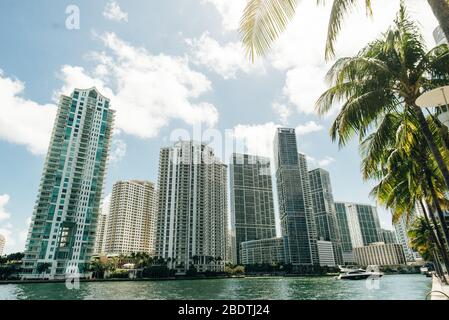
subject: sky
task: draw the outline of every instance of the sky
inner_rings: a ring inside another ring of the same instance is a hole
[[[338,105],[325,117],[316,116],[313,103],[328,86],[323,78],[334,61],[324,62],[324,52],[329,6],[317,6],[315,0],[300,0],[295,18],[267,56],[250,63],[239,40],[238,25],[246,0],[172,0],[162,1],[58,0],[1,0],[0,5],[0,38],[2,45],[0,52],[0,233],[7,238],[5,253],[23,251],[36,198],[59,95],[69,95],[74,88],[89,88],[94,86],[104,95],[110,98],[112,107],[117,113],[104,194],[106,207],[114,181],[128,179],[143,179],[157,182],[159,148],[170,145],[180,137],[210,142],[217,154],[227,162],[234,142],[243,144],[247,152],[272,158],[272,143],[277,126],[296,127],[299,151],[307,155],[309,169],[320,167],[330,171],[334,200],[376,204],[369,194],[374,182],[363,182],[360,172],[360,159],[356,140],[340,150],[329,138],[329,129],[338,111]],[[361,48],[387,30],[398,10],[399,0],[373,0],[374,18],[367,18],[362,6],[347,17],[337,43],[337,58],[356,54]],[[418,21],[428,46],[434,46],[432,32],[438,24],[425,0],[407,0],[410,16]],[[385,228],[391,229],[391,217],[387,210],[378,208],[381,224]]]

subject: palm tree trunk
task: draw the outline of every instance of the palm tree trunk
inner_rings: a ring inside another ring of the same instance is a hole
[[[431,132],[427,122],[421,109],[415,104],[413,106],[413,110],[418,120],[421,129],[423,133],[429,148],[434,157],[441,172],[446,185],[449,190],[449,170],[446,164],[443,159],[441,154],[438,148],[433,139],[432,132]]]
[[[434,242],[443,259],[444,264],[446,268],[446,270],[449,270],[449,256],[444,244],[444,238],[443,240],[438,226],[437,221],[433,213],[428,211],[425,207],[422,201],[423,200],[419,200],[420,204],[424,213],[424,217],[431,231],[431,241]],[[429,220],[429,214],[431,218],[434,225],[436,234],[433,231],[433,230],[432,226]]]
[[[428,4],[429,4],[434,14],[437,19],[442,30],[448,42],[449,42],[449,2],[446,0],[428,0]]]

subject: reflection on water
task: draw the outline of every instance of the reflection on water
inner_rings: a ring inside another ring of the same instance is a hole
[[[64,284],[38,284],[0,285],[0,299],[50,299],[54,300],[65,299],[73,300],[77,299],[279,299],[283,300],[294,299],[332,300],[377,299],[414,299],[419,300],[424,299],[431,288],[431,280],[421,275],[386,275],[377,283],[368,283],[364,280],[358,281],[348,281],[336,280],[331,277],[264,278],[226,279],[196,280],[159,281],[119,282],[81,283],[79,290],[68,290]]]

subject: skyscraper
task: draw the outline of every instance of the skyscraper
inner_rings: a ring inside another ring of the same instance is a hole
[[[61,96],[37,198],[28,235],[25,256],[23,260],[23,278],[39,277],[43,269],[49,278],[64,278],[69,274],[84,273],[93,253],[100,203],[113,125],[114,113],[110,108],[110,101],[94,88],[85,90],[75,89],[71,96]]]
[[[105,253],[106,236],[107,226],[107,220],[108,216],[106,214],[102,213],[99,216],[98,220],[94,250],[94,254],[100,255]]]
[[[241,264],[240,250],[240,246],[242,242],[246,241],[272,238],[276,236],[275,218],[273,200],[272,178],[269,158],[267,158],[244,154],[233,154],[231,159],[230,172],[231,225],[235,251],[233,259],[237,264]]]
[[[109,216],[107,226],[105,250],[106,254],[127,254],[141,252],[145,252],[154,255],[155,251],[155,246],[156,210],[157,205],[154,184],[148,181],[130,180],[132,181],[119,181],[114,184],[112,192]]]
[[[329,172],[320,168],[309,171],[309,177],[312,201],[312,204],[318,240],[331,241],[335,260],[335,264],[343,264],[341,243],[338,229],[338,225],[329,173]]]
[[[6,238],[1,234],[0,235],[0,256],[2,256],[3,255],[6,242]]]
[[[372,243],[383,241],[379,220],[376,207],[369,205],[344,202],[335,202],[336,210],[338,218],[340,235],[342,241],[343,261],[349,263],[354,262],[353,249],[359,247],[367,246]]]
[[[396,237],[395,232],[392,230],[381,229],[382,238],[381,241],[382,241],[386,244],[396,244],[398,243]]]
[[[168,262],[168,267],[174,269],[180,274],[185,273],[192,267],[200,272],[209,271],[223,271],[226,258],[228,225],[227,216],[227,166],[214,156],[213,149],[201,143],[190,141],[179,141],[172,147],[162,148],[160,152],[158,188],[158,217],[156,241],[156,255]]]
[[[345,203],[335,202],[335,205],[338,222],[338,230],[340,235],[340,239],[342,248],[342,255],[344,263],[355,263],[355,258],[353,254],[353,249],[350,232],[348,218],[346,210],[346,207]]]
[[[319,264],[316,240],[316,230],[313,216],[308,177],[307,163],[304,155],[298,155],[295,129],[289,128],[278,128],[276,134],[274,141],[274,158],[275,164],[281,226],[282,233],[285,245],[287,262],[291,263],[295,270],[300,270],[302,266],[310,266]]]

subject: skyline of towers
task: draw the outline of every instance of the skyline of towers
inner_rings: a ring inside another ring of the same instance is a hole
[[[47,273],[50,278],[62,278],[69,274],[83,274],[93,253],[99,210],[114,118],[114,111],[109,109],[110,100],[102,95],[94,88],[88,89],[75,89],[70,96],[61,95],[43,171],[37,199],[28,234],[23,266],[23,278],[33,278],[41,276],[40,266],[48,266]]]
[[[275,213],[274,208],[272,178],[269,158],[256,156],[245,154],[238,154],[234,153],[231,157],[230,166],[230,189],[231,211],[231,230],[233,245],[232,244],[234,256],[232,260],[237,264],[241,262],[240,251],[240,246],[242,242],[253,240],[266,239],[276,237]]]
[[[133,252],[145,252],[153,255],[155,251],[155,238],[157,198],[154,184],[148,181],[132,180],[127,181],[119,181],[114,184],[111,198],[110,209],[107,222],[107,229],[105,243],[105,252],[109,254],[129,254]]]
[[[171,147],[162,148],[160,152],[158,187],[158,214],[156,240],[156,256],[169,262],[169,267],[175,269],[179,273],[185,273],[193,266],[198,272],[211,271],[223,271],[226,257],[228,224],[227,213],[227,166],[216,158],[212,149],[204,144],[192,141],[181,141],[176,143]]]
[[[291,128],[278,128],[274,140],[274,159],[276,175],[280,219],[281,223],[281,231],[284,241],[286,261],[291,264],[297,269],[303,266],[310,266],[319,264],[316,240],[316,230],[314,222],[310,194],[310,188],[308,180],[308,171],[305,156],[298,155],[295,129]]]

